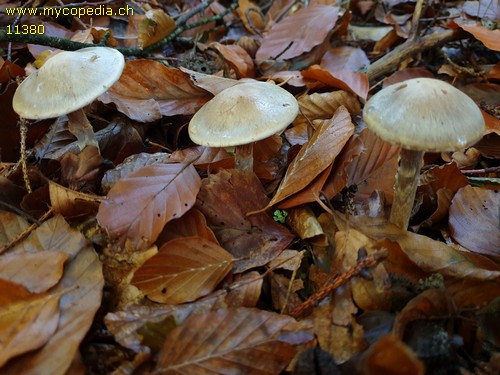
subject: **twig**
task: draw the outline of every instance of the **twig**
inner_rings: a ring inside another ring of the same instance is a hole
[[[440,46],[450,41],[462,38],[468,36],[460,29],[449,29],[441,32],[436,32],[430,35],[412,40],[408,40],[391,51],[378,60],[372,63],[368,68],[366,72],[368,79],[371,81],[375,80],[387,73],[391,72],[397,68],[400,62],[422,51]]]
[[[482,169],[468,170],[461,170],[462,174],[466,175],[467,176],[472,176],[484,174],[493,173],[500,173],[500,166],[495,166],[497,167],[491,167]]]
[[[387,257],[387,251],[384,249],[378,251],[371,255],[358,260],[357,264],[346,272],[340,275],[336,276],[325,284],[320,291],[319,291],[293,310],[289,315],[297,318],[302,316],[309,310],[322,300],[333,293],[338,288],[354,277],[363,272],[368,268],[373,268],[381,261]],[[358,259],[361,252],[361,248],[358,252]]]
[[[9,243],[1,247],[0,248],[0,254],[1,254],[8,250],[18,243],[20,242],[27,237],[33,231],[40,225],[36,223],[32,224],[32,225],[22,232],[13,240]],[[55,212],[54,211],[51,207],[40,219],[39,222],[43,222],[44,221]]]

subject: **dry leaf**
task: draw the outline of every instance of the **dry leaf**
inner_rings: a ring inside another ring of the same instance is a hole
[[[369,82],[365,73],[346,70],[332,71],[328,70],[317,65],[313,65],[306,70],[302,71],[304,78],[311,80],[316,80],[332,87],[339,88],[343,90],[351,92],[366,100],[369,88]]]
[[[218,244],[217,240],[212,230],[207,225],[206,219],[202,213],[194,207],[184,214],[181,218],[173,220],[166,224],[158,240],[164,243],[177,238],[194,236],[201,237],[214,243]]]
[[[145,166],[160,163],[166,163],[171,154],[159,152],[154,154],[144,153],[135,154],[128,157],[120,164],[114,168],[106,172],[102,180],[102,187],[105,192],[108,192],[117,181],[131,173]]]
[[[392,335],[383,335],[363,356],[362,363],[363,373],[367,375],[390,375],[401,374],[403,370],[405,375],[425,375],[425,365],[416,355],[413,351],[400,340]]]
[[[391,224],[384,219],[354,216],[349,218],[349,225],[363,233],[367,236],[377,241],[387,239],[397,242],[408,258],[426,272],[437,273],[456,278],[467,278],[479,280],[496,280],[500,279],[500,270],[490,270],[482,268],[474,263],[459,252],[439,241],[434,240],[429,237],[402,230]],[[344,217],[335,212],[335,222],[339,228],[345,228],[347,224]]]
[[[200,179],[193,165],[173,164],[154,164],[136,170],[117,182],[110,191],[107,199],[101,203],[97,217],[100,224],[105,227],[110,237],[121,240],[122,247],[128,239],[133,248],[142,249],[146,248],[154,242],[166,223],[172,219],[180,217],[193,206],[201,184]]]
[[[247,212],[266,206],[268,199],[258,178],[252,173],[235,170],[221,170],[216,174],[212,174],[202,181],[202,187],[198,195],[196,206],[206,217],[208,225],[214,232],[221,246],[228,251],[236,258],[240,258],[235,263],[234,272],[238,273],[251,268],[265,265],[287,247],[293,239],[293,235],[282,225],[278,224],[268,215],[264,213],[248,216]]]
[[[4,365],[9,359],[15,356],[38,348],[45,344],[53,334],[57,327],[59,316],[59,297],[45,293],[39,294],[32,294],[21,286],[12,282],[0,279],[0,288],[2,292],[0,299],[0,367]]]
[[[304,188],[313,181],[316,176],[333,163],[336,157],[340,152],[347,141],[354,131],[354,127],[348,112],[345,107],[340,107],[330,120],[323,121],[306,145],[305,144],[288,168],[287,172],[281,183],[277,192],[267,207],[274,205]]]
[[[354,116],[360,113],[360,106],[359,102],[354,94],[344,91],[333,91],[335,92],[321,93],[314,93],[310,95],[303,95],[298,98],[298,102],[300,107],[300,112],[293,124],[299,124],[305,121],[304,117],[310,121],[317,119],[325,119],[329,118],[342,106],[346,107],[350,114]]]
[[[465,19],[461,20],[455,19],[454,22],[464,30],[472,34],[476,39],[480,41],[488,48],[494,51],[500,51],[500,29],[491,30],[479,24],[474,21],[466,20]]]
[[[51,298],[60,298],[60,313],[56,332],[40,350],[28,353],[3,367],[2,374],[8,375],[29,374],[45,375],[64,374],[71,364],[82,340],[93,322],[94,314],[101,305],[103,283],[102,266],[95,251],[90,247],[82,234],[75,230],[71,229],[61,216],[56,216],[43,224],[33,232],[29,238],[12,250],[14,251],[24,247],[33,250],[41,251],[45,248],[53,248],[72,255],[64,270],[64,275],[57,287],[51,289]]]
[[[270,30],[263,40],[261,46],[257,52],[256,59],[261,60],[271,59],[280,60],[285,60],[297,57],[323,43],[328,34],[334,27],[338,17],[339,7],[316,5],[312,5],[298,11],[272,26]]]
[[[192,84],[188,76],[180,70],[168,67],[156,61],[150,60],[128,60],[119,81],[114,84],[106,93],[98,98],[103,102],[116,104],[118,110],[126,115],[131,119],[141,122],[149,122],[160,119],[162,115],[169,116],[180,114],[193,114],[211,97],[203,90],[199,89]]]
[[[237,12],[245,27],[248,31],[254,34],[259,33],[263,31],[265,27],[265,21],[263,17],[263,14],[259,7],[253,2],[248,0],[238,0],[238,5]]]
[[[159,250],[157,254],[147,260],[135,273],[131,283],[140,289],[152,300],[156,302],[172,304],[178,304],[195,300],[212,292],[222,279],[231,271],[233,259],[231,255],[222,248],[213,242],[201,237],[185,237],[172,240],[164,244]]]
[[[0,211],[0,246],[6,245],[13,241],[17,236],[29,227],[28,221],[24,218],[20,216],[13,213],[4,211]]]
[[[331,72],[334,72],[343,70],[347,70],[355,72],[367,69],[370,64],[370,61],[364,51],[360,48],[345,46],[328,49],[322,59],[320,65],[323,68]]]
[[[295,346],[309,341],[314,337],[307,331],[300,328],[300,324],[290,317],[256,309],[244,308],[221,310],[210,313],[191,315],[183,324],[172,331],[168,337],[160,353],[157,369],[161,374],[173,374],[177,373],[188,374],[238,373],[269,373],[276,374],[282,372],[296,353]]]
[[[225,45],[218,43],[213,43],[209,46],[219,52],[227,63],[235,72],[238,78],[242,78],[247,77],[251,78],[254,77],[254,64],[252,59],[245,50],[241,47],[237,45]]]
[[[472,251],[481,254],[494,257],[500,260],[500,195],[497,190],[492,190],[476,187],[467,186],[460,189],[455,195],[452,201],[449,212],[449,222],[451,234],[454,239],[463,246]]]
[[[46,291],[59,282],[60,278],[62,277],[64,264],[68,257],[68,254],[55,251],[47,251],[32,253],[5,254],[0,257],[0,279],[8,280],[21,285],[33,293],[40,293]]]
[[[138,48],[144,48],[153,44],[163,39],[171,33],[176,27],[174,20],[161,9],[148,9],[144,15],[144,17],[140,23],[138,29]]]
[[[99,205],[103,198],[99,196],[84,193],[66,188],[52,181],[49,181],[49,191],[52,208],[58,213],[67,217],[73,217],[81,215],[95,214],[97,212]]]

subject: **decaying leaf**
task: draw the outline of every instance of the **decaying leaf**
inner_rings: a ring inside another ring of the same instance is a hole
[[[214,232],[221,246],[232,254],[237,259],[234,266],[234,272],[238,273],[251,268],[265,265],[287,247],[293,239],[293,235],[283,226],[277,223],[268,215],[263,213],[247,216],[248,212],[266,206],[268,199],[263,190],[261,183],[254,174],[236,170],[221,170],[217,174],[213,174],[202,181],[202,187],[198,195],[196,206],[206,217],[208,225]]]
[[[191,301],[209,294],[231,270],[233,259],[231,255],[218,245],[201,237],[194,236],[175,239],[166,243],[159,249],[158,253],[149,259],[135,272],[132,283],[143,291],[150,299],[160,303],[177,304]]]
[[[0,279],[0,287],[2,290],[2,295],[0,299],[0,306],[1,310],[0,319],[0,366],[2,366],[11,358],[15,356],[38,348],[47,342],[56,330],[59,316],[59,297],[45,293],[39,294],[32,294],[19,285]]]
[[[261,46],[257,52],[256,57],[259,60],[271,59],[280,60],[284,60],[291,59],[311,50],[314,47],[322,43],[328,34],[333,28],[338,18],[339,8],[337,7],[321,5],[312,5],[307,8],[301,9],[294,14],[273,25],[268,33],[263,40]]]
[[[175,164],[152,164],[129,174],[115,184],[108,194],[108,199],[101,203],[97,217],[98,221],[108,232],[112,238],[120,239],[123,246],[127,239],[134,248],[146,248],[154,242],[166,223],[172,219],[180,217],[193,206],[201,184],[200,179],[193,165]]]
[[[203,90],[199,89],[192,84],[188,76],[179,70],[167,67],[159,62],[151,60],[129,60],[126,64],[120,80],[104,94],[99,99],[105,103],[115,103],[118,110],[134,120],[142,122],[149,122],[159,119],[162,115],[193,114],[198,109],[209,99],[209,95]]]
[[[463,246],[472,251],[499,259],[500,255],[500,193],[496,190],[491,190],[482,188],[466,186],[460,189],[452,200],[449,213],[449,222],[451,233],[454,239]]]
[[[267,207],[274,205],[305,188],[316,176],[333,163],[336,157],[340,152],[347,141],[354,131],[354,127],[348,112],[346,108],[340,107],[330,120],[321,122],[316,131],[306,145],[304,145],[289,167],[285,176],[277,192]]]
[[[246,373],[278,373],[284,369],[296,352],[295,346],[311,340],[312,336],[307,330],[301,329],[300,325],[293,318],[261,310],[245,308],[219,310],[210,313],[191,315],[183,324],[172,331],[168,337],[160,353],[157,369],[160,373],[206,374],[223,372]]]

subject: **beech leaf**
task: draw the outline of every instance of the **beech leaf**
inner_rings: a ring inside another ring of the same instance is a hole
[[[192,315],[180,326],[174,329],[167,338],[159,356],[157,371],[164,374],[176,373],[189,374],[226,374],[230,373],[239,374],[247,373],[262,374],[278,374],[285,368],[296,352],[295,345],[308,342],[313,338],[312,334],[300,328],[300,324],[290,317],[269,312],[250,308],[237,308]]]
[[[153,301],[162,303],[177,304],[195,300],[212,292],[219,283],[230,271],[232,267],[232,256],[218,245],[202,237],[194,236],[175,239],[168,242],[159,249],[158,253],[146,261],[134,274],[132,283],[143,291]]]
[[[304,188],[310,183],[324,170],[331,165],[347,141],[354,131],[354,126],[351,121],[349,113],[345,107],[341,106],[335,113],[331,119],[323,122],[318,128],[309,141],[302,148],[290,165],[284,178],[277,192],[267,207],[274,205]]]
[[[98,221],[108,232],[111,238],[120,238],[123,246],[126,239],[130,240],[132,246],[142,249],[146,248],[154,242],[167,222],[175,218],[179,218],[194,205],[199,190],[201,185],[201,181],[193,165],[175,164],[154,164],[136,170],[117,182],[109,192],[108,199],[101,203],[97,217]]]
[[[139,59],[127,61],[120,80],[116,83],[104,94],[98,99],[105,103],[115,103],[118,110],[134,120],[142,122],[148,122],[160,119],[162,115],[193,114],[209,99],[209,94],[193,85],[187,75],[178,69],[170,68],[154,60]]]
[[[291,59],[311,50],[316,46],[321,44],[333,28],[338,18],[339,8],[325,5],[312,5],[298,11],[272,26],[269,32],[264,38],[260,47],[256,54],[257,60],[274,59],[284,60]]]

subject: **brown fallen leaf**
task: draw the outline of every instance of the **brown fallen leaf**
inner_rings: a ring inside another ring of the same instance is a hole
[[[284,226],[277,223],[268,215],[264,213],[247,216],[247,212],[266,206],[268,199],[258,178],[252,173],[235,170],[221,170],[216,174],[212,174],[202,181],[202,187],[198,195],[196,206],[206,217],[208,225],[214,232],[221,246],[237,258],[233,272],[238,273],[251,268],[265,265],[287,247],[293,239],[293,235]]]
[[[341,106],[335,113],[331,119],[321,122],[317,129],[311,138],[302,148],[290,165],[275,195],[266,208],[270,207],[280,202],[303,189],[310,183],[324,170],[331,165],[346,143],[354,131],[354,126],[351,121],[349,113],[345,107]]]
[[[210,45],[210,48],[215,49],[223,58],[229,66],[229,67],[233,69],[236,74],[237,78],[253,78],[255,74],[254,71],[254,64],[252,59],[248,53],[241,47],[237,45],[226,45],[215,42]]]
[[[0,247],[8,244],[16,238],[16,237],[30,226],[27,220],[20,216],[10,212],[4,211],[0,211]],[[0,250],[0,255],[2,252]]]
[[[5,254],[0,257],[0,279],[7,280],[21,285],[31,292],[36,293],[46,292],[50,288],[58,283],[63,274],[63,266],[69,255],[61,252],[47,250],[42,252],[32,253],[21,253]]]
[[[85,335],[93,322],[95,312],[100,307],[104,282],[102,271],[102,266],[97,255],[81,233],[69,227],[62,217],[58,215],[44,223],[32,233],[30,237],[11,250],[15,253],[24,248],[34,251],[43,252],[47,247],[71,254],[68,264],[65,267],[63,277],[58,285],[50,290],[50,298],[60,297],[59,307],[60,313],[57,325],[57,329],[44,346],[36,351],[30,352],[10,362],[2,368],[2,374],[10,375],[25,374],[65,374],[72,362]],[[28,336],[32,341],[34,337]]]
[[[214,243],[218,244],[217,240],[212,230],[208,227],[204,215],[198,210],[196,208],[192,208],[184,214],[181,218],[173,220],[166,224],[162,232],[159,237],[157,242],[165,243],[176,238],[196,236],[201,237]]]
[[[386,219],[364,217],[360,216],[354,216],[349,218],[349,225],[363,233],[367,236],[377,241],[387,239],[397,242],[408,258],[426,272],[436,273],[437,272],[445,276],[457,278],[467,278],[485,281],[488,280],[500,280],[500,270],[496,269],[492,270],[482,268],[474,263],[458,251],[440,241],[434,240],[429,237],[402,230],[391,224]],[[340,228],[346,228],[347,222],[346,218],[338,212],[334,212],[335,223]]]
[[[500,30],[498,29],[491,30],[484,26],[477,23],[476,21],[463,19],[455,19],[454,22],[455,23],[464,30],[472,34],[476,39],[480,41],[488,48],[494,51],[500,51]]]
[[[82,215],[95,214],[98,210],[99,204],[103,199],[103,197],[90,194],[87,194],[64,187],[52,181],[49,181],[49,191],[52,208],[58,213],[67,217],[74,217]]]
[[[299,124],[308,120],[311,121],[317,119],[328,119],[342,106],[346,107],[350,114],[354,116],[360,113],[360,104],[355,95],[349,92],[339,90],[338,91],[323,93],[314,93],[310,95],[303,95],[297,98],[300,108],[300,112],[293,124]]]
[[[6,280],[0,279],[0,288],[2,292],[0,299],[0,367],[4,365],[9,359],[20,354],[36,349],[44,345],[54,333],[58,325],[59,313],[59,296],[51,295],[47,293],[33,294],[20,285]]]
[[[128,239],[132,248],[144,249],[150,246],[157,238],[166,223],[172,219],[180,217],[193,206],[201,184],[202,183],[193,165],[175,164],[155,164],[141,168],[118,181],[108,193],[108,199],[101,203],[97,216],[97,220],[107,231],[111,238],[119,239],[123,247]]]
[[[500,229],[499,225],[500,217],[500,195],[498,190],[491,190],[477,187],[465,186],[456,193],[452,201],[449,212],[449,224],[452,237],[461,245],[470,250],[477,253],[493,257],[498,260],[500,259]]]
[[[118,110],[126,115],[131,119],[141,122],[149,122],[160,119],[162,115],[171,116],[177,114],[193,114],[210,98],[209,94],[193,85],[187,75],[178,69],[170,68],[156,61],[143,59],[127,61],[120,80],[116,83],[104,94],[99,98],[103,103],[115,103]]]
[[[296,345],[310,341],[313,337],[307,329],[302,328],[300,323],[289,317],[261,310],[246,308],[236,308],[238,309],[219,310],[209,313],[192,315],[181,325],[173,330],[168,337],[160,353],[158,364],[156,370],[163,374],[172,374],[176,373],[189,374],[237,373],[268,373],[275,374],[279,373],[285,368],[296,353]]]
[[[304,78],[311,80],[316,80],[332,87],[339,88],[346,91],[354,93],[363,99],[367,98],[369,87],[369,83],[366,74],[347,70],[331,71],[318,65],[313,65],[306,70],[302,71]]]
[[[233,260],[232,256],[217,244],[202,237],[193,236],[174,239],[164,244],[159,250],[157,254],[147,260],[135,273],[132,279],[132,284],[139,288],[146,294],[148,298],[156,302],[171,304],[178,304],[195,300],[212,292],[222,279],[231,271]]]
[[[312,5],[302,9],[273,25],[268,33],[264,38],[261,45],[256,54],[256,59],[261,60],[269,59],[284,60],[295,58],[323,43],[328,34],[333,28],[338,19],[339,7],[320,5]]]
[[[358,47],[344,46],[337,47],[328,49],[321,59],[320,66],[325,69],[332,72],[344,70],[349,70],[355,72],[368,68],[370,61],[363,49]]]
[[[370,348],[363,356],[361,362],[361,366],[364,374],[371,375],[395,375],[404,373],[406,375],[425,375],[425,365],[416,355],[412,350],[399,339],[391,335],[384,335],[374,344]]]

